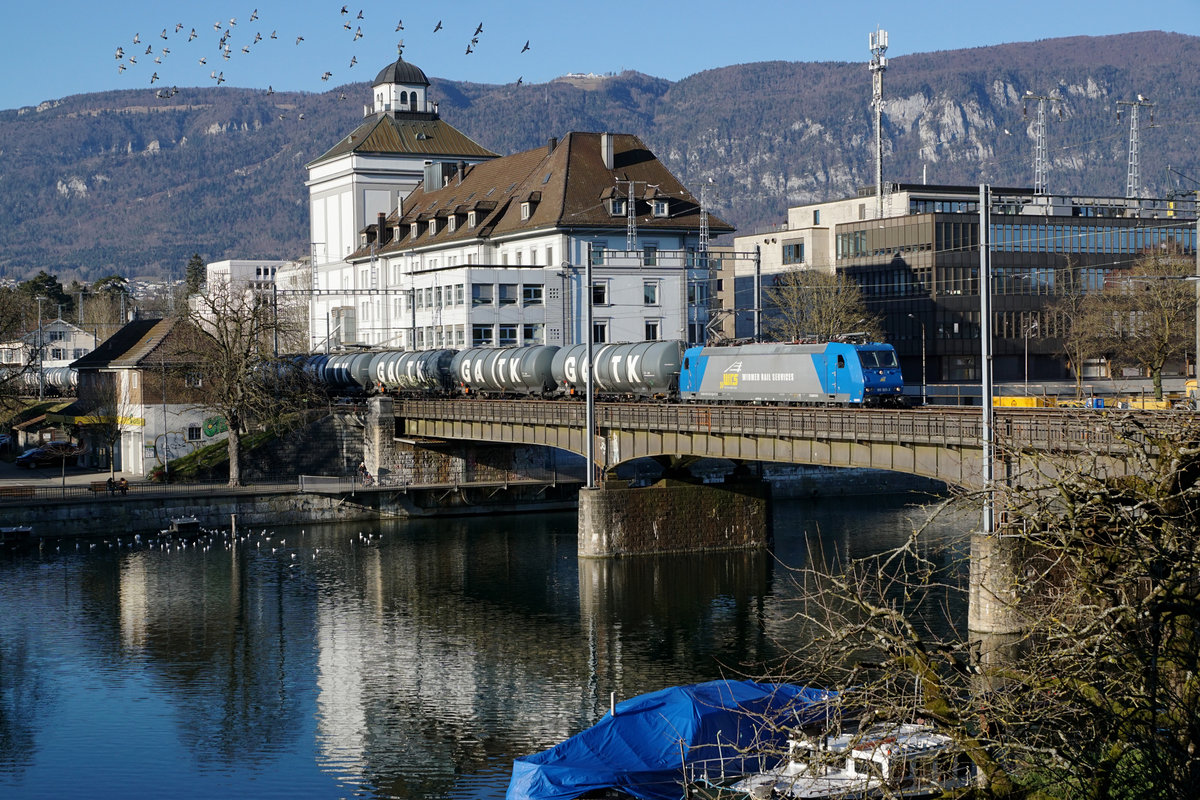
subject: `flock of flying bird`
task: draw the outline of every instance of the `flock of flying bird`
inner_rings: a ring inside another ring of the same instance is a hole
[[[144,61],[151,58],[155,65],[161,65],[173,51],[165,44],[158,45],[148,42],[145,51],[141,51],[142,40],[139,32],[132,37],[132,46],[128,52],[124,46],[117,46],[115,52],[118,72],[123,73],[137,66],[139,55]],[[212,25],[217,37],[218,54],[212,58],[215,64],[218,59],[229,61],[235,54],[234,32],[239,20],[235,16],[227,21],[218,20]],[[363,27],[359,23],[365,19],[362,9],[352,19],[350,7],[343,4],[340,9],[343,30],[351,35],[351,41],[356,42],[364,37]],[[247,43],[240,47],[240,54],[248,56],[259,43],[279,39],[278,30],[272,30],[266,38],[261,31],[256,31],[252,38],[247,35]],[[172,28],[164,28],[157,36],[167,44],[173,36],[181,36],[186,27],[181,21]],[[481,21],[476,27],[466,47],[466,56],[474,53],[479,44],[484,25]],[[179,92],[178,87],[158,88],[156,96],[161,99],[170,98]],[[226,81],[223,70],[213,69],[209,77],[218,86]],[[184,43],[190,43],[201,35],[191,26]],[[320,76],[322,81],[329,81],[334,75],[333,70],[325,69]],[[153,69],[149,81],[152,86],[160,81],[157,69]],[[203,55],[198,58],[199,65],[208,67],[209,55]],[[255,22],[260,18],[256,8],[249,16],[249,22]],[[402,18],[396,23],[395,32],[401,32],[405,30]],[[440,19],[433,29],[433,34],[443,30],[443,23]],[[351,55],[348,68],[353,68],[358,62],[356,55]],[[530,51],[530,43],[527,39],[519,53]],[[301,45],[304,41],[304,36],[296,35],[294,44]],[[274,89],[268,85],[267,94],[274,94]],[[523,84],[523,77],[518,77],[516,85]],[[344,92],[339,94],[339,99],[347,99]],[[403,53],[403,39],[399,49]],[[303,120],[303,113],[297,116]]]

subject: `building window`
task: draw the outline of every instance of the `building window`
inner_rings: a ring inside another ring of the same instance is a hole
[[[472,284],[472,306],[493,305],[493,284]]]
[[[200,388],[202,385],[202,378],[200,374],[195,372],[190,372],[185,374],[184,379],[185,386],[192,388]]]
[[[656,320],[645,320],[644,337],[644,341],[657,341],[660,337],[660,322]]]
[[[657,199],[653,201],[653,215],[656,217],[669,217],[669,201]]]
[[[442,287],[439,286],[434,288],[434,305],[437,309],[443,307],[443,292]]]
[[[594,321],[593,326],[593,343],[604,343],[608,341],[608,329],[609,325],[608,321]]]
[[[523,325],[523,344],[540,344],[544,343],[544,325],[541,323],[528,323]]]
[[[437,233],[437,219],[435,218],[429,220],[428,227],[428,235],[432,237]]]
[[[521,203],[520,212],[520,216],[521,220],[528,220],[531,215],[531,203],[527,201]]]
[[[783,245],[782,264],[799,264],[805,261],[804,241],[799,242],[786,243]]]
[[[493,325],[486,325],[476,324],[472,326],[472,346],[490,346],[494,344]]]
[[[524,284],[522,288],[522,296],[524,305],[528,306],[533,305],[543,305],[543,284]]]
[[[476,227],[477,221],[477,211],[469,211],[467,215],[467,224],[468,228],[472,228]]]
[[[455,305],[459,306],[464,305],[464,284],[458,284],[454,286],[455,292]]]
[[[201,425],[193,423],[188,426],[187,433],[187,441],[199,441],[201,438]]]
[[[60,330],[49,330],[48,340],[52,342],[65,340],[65,332]]]
[[[523,251],[517,250],[515,253],[515,264],[519,266],[523,264]]]
[[[424,293],[422,289],[417,289],[415,292],[415,296],[416,302],[415,307],[418,309],[422,309],[424,306]]]
[[[813,209],[813,226],[820,224],[820,209]]]
[[[610,201],[610,214],[613,216],[620,216],[626,214],[626,200],[623,198],[612,198]]]
[[[659,282],[655,280],[647,280],[643,282],[644,305],[649,306],[657,306],[659,303]]]
[[[51,348],[51,360],[63,360],[65,357],[65,352],[63,348]]]
[[[498,346],[512,346],[517,344],[517,325],[502,324],[498,326]]]
[[[598,266],[603,264],[605,260],[605,248],[600,245],[594,245],[591,249],[591,258],[593,266]]]
[[[457,215],[450,215],[447,220],[447,231],[453,233],[456,229]]]
[[[517,304],[518,294],[518,284],[499,284],[499,292],[498,301],[500,306],[509,305]]]
[[[592,304],[601,306],[608,305],[608,285],[606,281],[594,281],[591,289],[592,299]]]
[[[647,245],[643,247],[643,266],[655,266],[657,263],[657,247],[652,245]]]

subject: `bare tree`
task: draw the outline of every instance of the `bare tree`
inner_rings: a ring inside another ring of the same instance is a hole
[[[276,356],[276,342],[296,337],[297,316],[289,313],[279,314],[271,301],[270,293],[251,289],[240,283],[219,282],[208,286],[206,292],[194,296],[182,311],[187,324],[181,330],[175,357],[186,371],[185,382],[196,394],[201,406],[223,417],[228,427],[229,485],[241,484],[242,437],[253,425],[276,425],[309,396],[302,375]]]
[[[869,339],[877,341],[882,338],[882,326],[878,317],[870,314],[867,310],[858,284],[845,275],[817,269],[793,269],[778,276],[774,284],[765,291],[769,306],[764,324],[765,331],[776,340],[787,341],[810,339],[826,341],[850,334],[860,334]]]
[[[1135,367],[1148,373],[1152,379],[1156,398],[1162,400],[1162,375],[1164,367],[1172,359],[1184,357],[1188,346],[1193,340],[1197,309],[1195,285],[1182,279],[1193,275],[1194,261],[1172,252],[1155,252],[1143,255],[1128,272],[1111,276],[1101,292],[1088,298],[1085,307],[1086,316],[1099,318],[1100,331],[1108,331],[1103,341],[1114,364]]]
[[[1091,301],[1085,280],[1069,255],[1067,266],[1060,272],[1056,284],[1056,298],[1047,308],[1047,314],[1051,320],[1051,330],[1061,332],[1062,350],[1074,374],[1076,398],[1082,398],[1085,365],[1091,360],[1105,355],[1111,329],[1111,323],[1098,303]]]
[[[1200,420],[1184,414],[1118,413],[1100,415],[1082,410],[1055,413],[1089,415],[1097,439],[1082,451],[1038,456],[1001,444],[1001,458],[1012,481],[998,488],[997,507],[1004,509],[1002,536],[979,540],[1004,557],[974,564],[994,571],[972,585],[1002,587],[987,599],[1019,625],[999,646],[980,634],[968,634],[961,619],[947,619],[946,610],[970,592],[962,544],[938,539],[922,524],[902,547],[876,557],[813,565],[796,573],[803,589],[796,615],[807,623],[803,642],[786,666],[793,679],[849,687],[842,700],[863,721],[924,719],[955,739],[980,769],[982,797],[1128,798],[1192,796],[1200,780],[1200,634],[1200,483]],[[1107,448],[1124,449],[1130,469],[1120,468],[1102,452]],[[954,502],[976,504],[979,496],[965,495]]]
[[[122,402],[115,373],[95,371],[81,374],[77,394],[77,403],[81,410],[76,416],[84,435],[94,441],[105,444],[108,454],[110,474],[115,475],[115,451],[121,437],[123,416],[129,416],[128,409]]]
[[[17,344],[27,331],[23,312],[27,304],[22,294],[8,287],[0,287],[0,342]],[[9,366],[0,366],[0,410],[12,411],[19,406],[19,398],[25,383],[30,364],[19,365],[14,362]]]

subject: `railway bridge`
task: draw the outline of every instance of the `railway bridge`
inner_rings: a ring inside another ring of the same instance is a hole
[[[983,429],[981,409],[966,407],[926,407],[914,409],[865,409],[636,403],[596,403],[596,466],[606,472],[626,461],[647,457],[696,457],[889,470],[914,474],[969,488],[983,487]],[[585,405],[577,401],[464,400],[406,400],[395,400],[396,432],[402,436],[544,445],[586,455]],[[1126,445],[1102,422],[1101,412],[1082,409],[995,409],[994,435],[1007,453],[1022,452],[1069,458],[1074,453],[1109,454],[1114,470],[1123,471],[1121,457]],[[1020,465],[1009,460],[997,462],[997,478],[1020,474]]]

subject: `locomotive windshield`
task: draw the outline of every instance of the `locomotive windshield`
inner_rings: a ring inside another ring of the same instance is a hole
[[[863,367],[897,367],[898,363],[895,351],[891,348],[884,350],[864,350],[860,351],[860,357]]]

